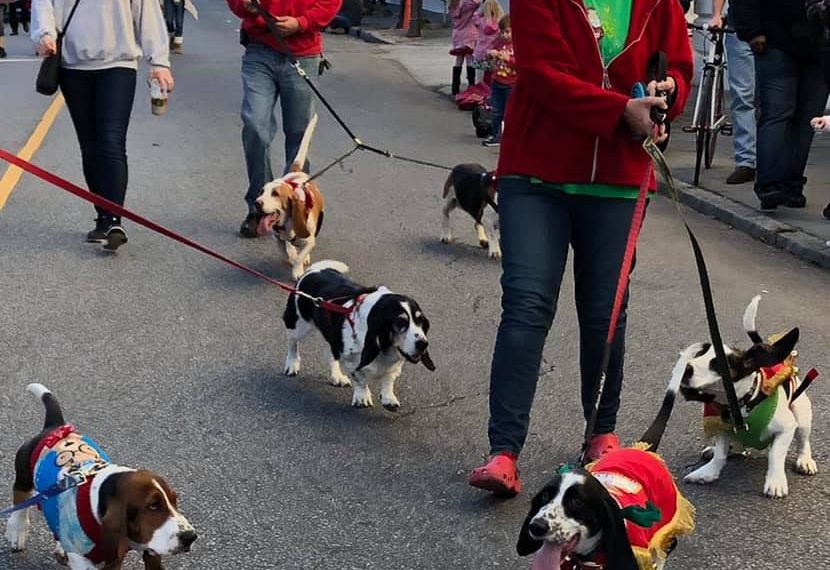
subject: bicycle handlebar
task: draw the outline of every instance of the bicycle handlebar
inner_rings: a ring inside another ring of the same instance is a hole
[[[713,27],[708,24],[699,25],[691,23],[687,23],[687,29],[713,33],[737,33],[734,29],[727,26],[717,27]]]

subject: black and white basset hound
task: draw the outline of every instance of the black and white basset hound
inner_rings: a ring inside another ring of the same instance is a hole
[[[362,408],[373,406],[373,399],[369,384],[378,380],[381,384],[381,403],[388,411],[398,411],[400,403],[394,392],[395,383],[401,374],[404,362],[421,363],[432,372],[435,368],[428,351],[429,321],[416,301],[409,297],[394,293],[385,287],[366,287],[353,282],[346,277],[349,267],[338,261],[322,261],[312,265],[299,279],[297,287],[303,294],[335,302],[352,311],[349,316],[331,312],[315,305],[313,300],[295,293],[289,296],[283,318],[288,334],[288,347],[284,370],[285,375],[294,376],[300,372],[299,344],[314,328],[318,329],[328,344],[330,352],[330,383],[335,386],[353,386],[352,406]]]
[[[683,375],[683,368],[675,367],[659,413],[647,431],[633,447],[609,452],[585,468],[561,469],[535,496],[519,534],[516,551],[523,556],[535,553],[532,570],[639,570],[663,567],[679,536],[689,533],[694,529],[694,508],[679,492],[669,471],[656,452],[672,410]]]
[[[490,258],[500,259],[501,255],[497,205],[497,194],[494,173],[489,171],[479,164],[461,164],[454,167],[446,180],[443,191],[445,202],[443,209],[443,234],[440,241],[448,244],[454,241],[450,224],[450,213],[456,208],[460,208],[472,217],[480,246],[488,249]],[[492,211],[485,217],[488,205]]]

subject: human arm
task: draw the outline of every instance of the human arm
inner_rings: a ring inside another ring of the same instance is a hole
[[[54,7],[53,0],[33,0],[31,10],[31,30],[30,37],[35,44],[39,55],[43,57],[56,53],[56,44],[57,32],[54,11]]]
[[[731,0],[730,5],[730,11],[732,22],[734,23],[738,37],[742,40],[749,43],[754,53],[761,56],[766,50],[766,37],[761,17],[760,4],[760,0]]]
[[[169,52],[169,40],[162,10],[158,0],[133,0],[132,9],[135,34],[146,60],[151,65],[150,79],[157,79],[163,91],[172,92],[174,85],[173,77],[170,71]]]
[[[709,26],[713,28],[718,28],[718,29],[723,27],[723,14],[724,10],[725,0],[714,0],[713,5],[713,16],[710,21]]]

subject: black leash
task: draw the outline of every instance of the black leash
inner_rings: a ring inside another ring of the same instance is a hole
[[[432,162],[396,154],[388,150],[378,148],[363,143],[350,128],[324,96],[302,67],[278,29],[278,24],[275,17],[261,6],[259,0],[251,0],[251,4],[263,19],[269,31],[285,55],[290,59],[292,67],[311,89],[315,95],[354,143],[353,149],[333,161],[324,168],[311,176],[312,180],[321,176],[335,165],[341,163],[346,158],[358,150],[368,151],[375,154],[396,160],[447,171],[451,171],[452,167]]]

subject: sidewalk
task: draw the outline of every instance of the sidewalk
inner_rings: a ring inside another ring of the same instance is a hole
[[[830,221],[823,218],[821,212],[830,200],[830,135],[816,136],[806,175],[809,180],[807,191],[808,206],[800,210],[781,208],[772,212],[760,212],[751,184],[729,187],[724,181],[733,168],[732,137],[719,137],[716,159],[712,169],[701,173],[701,187],[697,188],[687,183],[693,179],[694,159],[694,135],[682,132],[682,127],[690,124],[691,101],[684,115],[675,122],[667,157],[680,184],[681,200],[690,207],[713,217],[773,246],[784,249],[801,258],[830,269]],[[429,89],[449,96],[451,58],[448,54],[450,29],[440,26],[441,14],[427,16],[432,23],[424,29],[421,38],[407,38],[404,31],[393,29],[397,15],[364,17],[362,26],[352,30],[352,34],[362,39],[379,44],[379,56],[397,61],[405,67],[420,84]],[[471,144],[477,143],[470,127]]]

